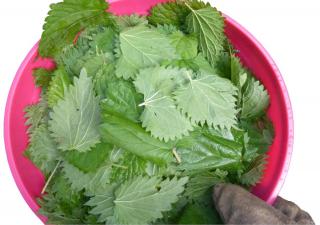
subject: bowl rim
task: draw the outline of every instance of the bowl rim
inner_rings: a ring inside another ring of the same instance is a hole
[[[280,176],[270,195],[266,200],[266,203],[273,204],[279,193],[283,185],[288,172],[289,167],[293,150],[294,128],[294,123],[291,103],[287,89],[278,67],[267,51],[257,39],[245,28],[233,19],[227,15],[223,14],[225,16],[226,22],[238,30],[249,39],[262,54],[267,63],[271,65],[274,72],[282,94],[281,97],[285,104],[287,117],[288,131],[287,139],[288,141],[285,158],[281,163],[279,172]],[[31,58],[38,52],[38,48],[39,40],[32,48],[23,60],[16,73],[9,91],[5,108],[4,125],[4,140],[7,157],[7,161],[16,184],[22,196],[29,206],[37,216],[39,216],[37,212],[39,207],[36,201],[32,198],[22,180],[17,168],[17,164],[14,158],[10,132],[10,123],[13,100],[17,87],[19,81],[25,69],[29,63]],[[113,0],[112,2],[117,2],[117,0]]]

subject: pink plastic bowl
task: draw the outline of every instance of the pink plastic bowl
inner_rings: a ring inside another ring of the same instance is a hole
[[[271,98],[271,103],[268,114],[274,124],[275,132],[275,137],[274,142],[269,151],[269,158],[266,170],[263,178],[260,184],[253,188],[253,192],[261,198],[271,204],[277,196],[284,182],[285,177],[287,173],[292,151],[293,137],[293,122],[291,105],[285,85],[278,69],[269,55],[261,45],[251,34],[229,17],[226,17],[226,33],[235,47],[239,51],[239,55],[245,65],[252,70],[258,79],[266,86]],[[39,67],[44,67],[48,68],[53,67],[53,63],[49,60],[39,59],[37,50],[38,46],[37,43],[28,54],[22,63],[16,75],[9,93],[6,106],[4,126],[5,142],[8,160],[11,170],[17,185],[25,200],[36,214],[39,208],[36,202],[36,198],[40,196],[41,190],[44,184],[44,178],[39,170],[27,159],[22,154],[26,147],[28,142],[28,138],[26,132],[25,120],[23,111],[25,106],[37,102],[39,98],[39,90],[35,87],[32,76],[32,69]],[[111,1],[110,11],[119,14],[129,14],[133,13],[146,14],[148,10],[152,6],[159,2],[163,2],[167,0],[147,0],[143,1],[133,0],[120,0],[118,1]],[[37,214],[44,222],[45,218]]]

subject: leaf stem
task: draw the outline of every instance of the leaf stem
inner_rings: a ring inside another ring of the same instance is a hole
[[[182,162],[180,157],[177,152],[175,146],[172,150],[173,154],[176,159],[179,165],[181,162]]]
[[[124,169],[128,169],[128,167],[117,164],[113,163],[112,166]]]
[[[43,188],[41,192],[41,194],[42,196],[45,192],[48,186],[57,170],[61,163],[61,160],[59,160],[59,161],[54,169],[46,182],[44,187]]]
[[[195,11],[194,10],[188,3],[184,2],[184,3],[191,11]]]

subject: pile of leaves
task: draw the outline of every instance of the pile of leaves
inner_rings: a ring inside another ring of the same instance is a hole
[[[221,222],[214,208],[210,195],[211,187],[220,182],[229,182],[239,184],[248,188],[260,181],[266,161],[265,153],[272,142],[273,134],[272,125],[264,113],[269,103],[269,97],[264,87],[240,61],[224,33],[224,19],[220,12],[208,4],[194,0],[179,1],[155,5],[148,16],[117,16],[107,12],[108,4],[103,0],[66,0],[53,5],[45,21],[44,30],[39,47],[40,56],[53,58],[57,64],[54,70],[39,68],[34,71],[35,82],[42,90],[40,102],[25,108],[30,142],[25,154],[45,174],[46,182],[39,203],[41,207],[40,213],[48,217],[48,224],[208,224]]]

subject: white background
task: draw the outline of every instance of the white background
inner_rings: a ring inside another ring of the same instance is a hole
[[[293,107],[295,123],[295,139],[293,156],[288,176],[280,194],[284,197],[295,202],[312,215],[316,223],[320,223],[320,169],[320,134],[319,130],[320,122],[320,42],[320,0],[314,0],[240,0],[216,0],[210,2],[222,11],[232,17],[250,31],[263,45],[269,52],[281,70],[290,95]],[[8,0],[0,2],[0,120],[3,119],[6,97],[15,74],[18,67],[29,50],[39,38],[41,34],[43,21],[48,10],[49,4],[56,1],[44,0]],[[3,140],[3,129],[1,121],[0,132],[0,223],[8,225],[38,225],[42,224],[25,203],[18,190],[11,175],[6,158]]]

